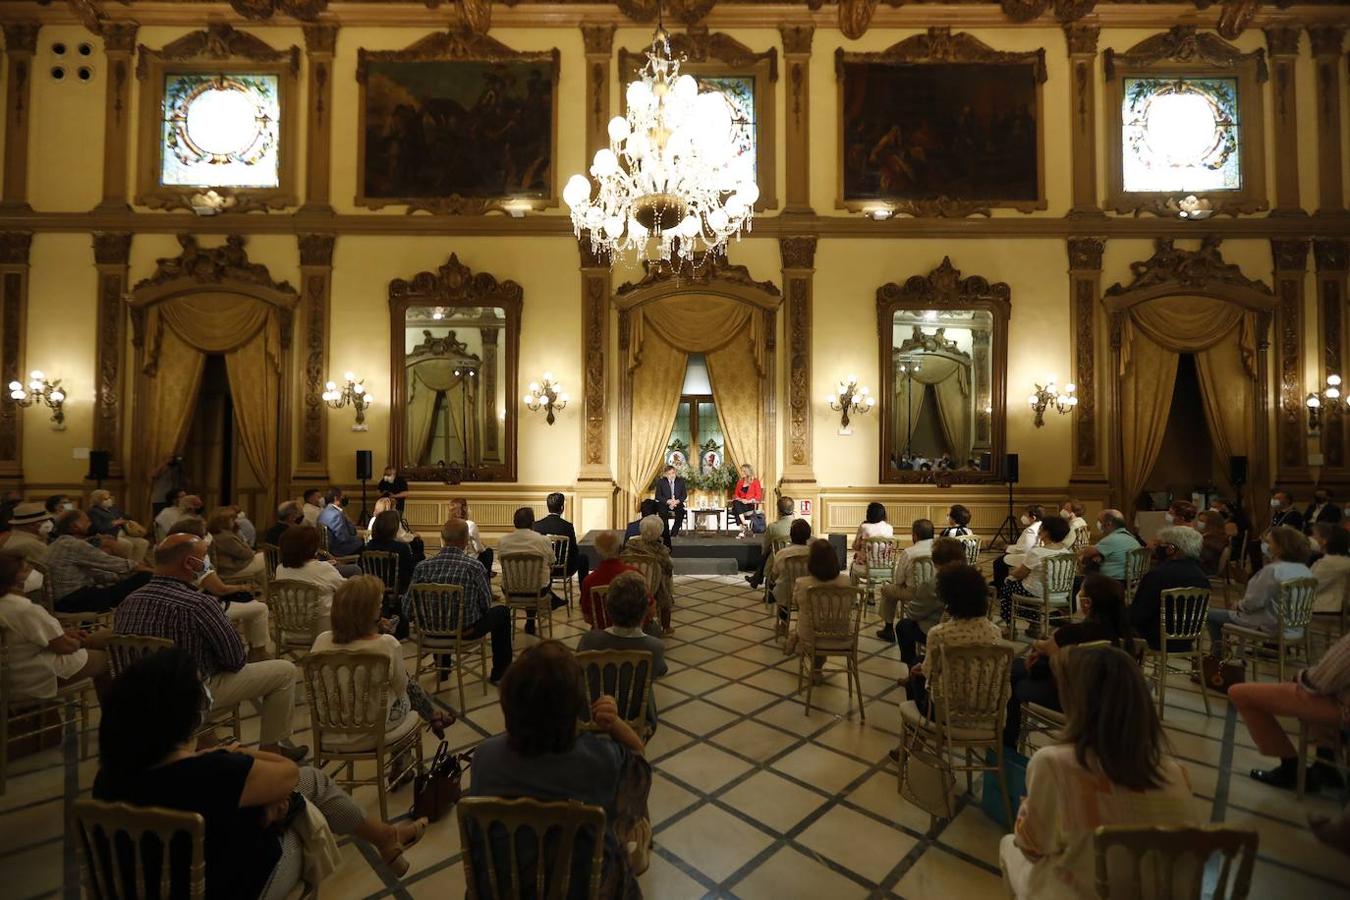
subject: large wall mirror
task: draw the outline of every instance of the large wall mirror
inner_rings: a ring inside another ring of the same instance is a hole
[[[890,283],[877,290],[881,372],[881,482],[990,482],[1001,477],[1006,393],[1006,336],[1011,292],[1006,284],[992,284],[977,276],[963,278],[947,259],[927,276],[914,276],[902,284]]]
[[[422,272],[410,280],[394,280],[390,286],[393,404],[391,424],[391,457],[411,480],[515,480],[515,412],[519,325],[522,291],[518,284],[481,273],[475,275],[454,256],[436,272]]]

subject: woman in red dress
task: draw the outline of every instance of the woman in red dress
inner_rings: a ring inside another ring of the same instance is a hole
[[[731,521],[745,530],[745,524],[742,519],[743,515],[758,510],[762,504],[763,498],[763,489],[760,480],[754,476],[752,467],[748,464],[743,464],[741,468],[741,477],[736,484],[734,490],[734,498],[730,506]]]

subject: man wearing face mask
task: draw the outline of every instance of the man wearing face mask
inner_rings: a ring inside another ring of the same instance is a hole
[[[340,488],[333,486],[325,494],[325,506],[319,517],[318,525],[328,530],[328,552],[336,556],[348,556],[358,554],[362,548],[362,543],[353,523],[347,518],[344,509],[348,501]]]
[[[216,601],[193,586],[206,568],[207,545],[192,534],[173,534],[154,548],[154,577],[125,599],[114,616],[114,633],[167,638],[193,659],[213,699],[212,711],[226,710],[246,700],[256,702],[260,711],[260,749],[285,756],[297,762],[304,759],[309,748],[290,745],[294,705],[296,666],[285,660],[246,661],[245,646]]]
[[[1209,579],[1200,566],[1199,559],[1202,547],[1201,535],[1192,527],[1174,525],[1160,529],[1154,549],[1154,565],[1141,577],[1132,604],[1126,609],[1130,624],[1137,634],[1145,637],[1151,649],[1160,649],[1160,619],[1161,595],[1164,590],[1177,588],[1210,589]],[[1189,649],[1189,641],[1169,641],[1169,652]]]
[[[91,523],[91,534],[103,535],[111,538],[116,544],[109,550],[136,563],[145,560],[149,549],[149,542],[142,537],[132,536],[131,531],[135,531],[140,527],[115,506],[113,495],[108,491],[100,489],[91,492],[88,513]]]
[[[1299,531],[1303,531],[1304,523],[1303,516],[1295,509],[1294,501],[1290,493],[1282,489],[1278,489],[1272,493],[1270,504],[1272,514],[1270,528],[1285,526],[1293,528]]]
[[[1081,551],[1080,556],[1085,564],[1097,560],[1096,566],[1099,573],[1120,582],[1124,583],[1126,558],[1129,551],[1142,546],[1142,542],[1129,530],[1123,512],[1113,509],[1102,510],[1096,520],[1096,530],[1100,536],[1096,543]]]
[[[75,505],[66,495],[51,495],[44,502],[45,509],[51,518],[42,526],[41,534],[45,537],[49,537],[53,531],[55,519],[63,513],[75,509]]]
[[[1023,564],[1023,560],[1037,544],[1042,520],[1045,514],[1044,507],[1039,504],[1032,504],[1027,506],[1020,520],[1023,530],[1017,542],[1007,548],[1004,556],[995,560],[993,564],[994,584],[1000,589],[1010,573],[1015,568]]]
[[[90,525],[88,516],[77,510],[70,510],[62,513],[55,523],[54,532],[57,536],[47,550],[47,564],[57,611],[62,613],[101,612],[114,608],[128,595],[149,580],[149,569],[95,548],[86,541]]]
[[[1312,535],[1314,526],[1318,523],[1340,523],[1342,516],[1342,510],[1340,506],[1332,502],[1332,493],[1328,488],[1319,487],[1315,490],[1313,503],[1309,505],[1303,515],[1304,523],[1303,529],[1305,534]]]

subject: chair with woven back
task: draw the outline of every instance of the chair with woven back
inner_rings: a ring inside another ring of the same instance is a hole
[[[1220,553],[1214,574],[1208,576],[1210,587],[1211,596],[1217,593],[1220,598],[1220,603],[1224,608],[1228,606],[1229,591],[1231,584],[1230,572],[1231,552],[1231,545],[1226,544]]]
[[[0,796],[6,791],[8,760],[11,740],[9,732],[12,727],[29,721],[32,726],[22,728],[15,740],[41,740],[46,734],[62,732],[73,723],[80,738],[80,756],[82,760],[90,756],[90,740],[92,733],[89,723],[89,709],[88,692],[93,689],[92,680],[87,678],[63,685],[58,682],[55,695],[49,699],[19,698],[15,696],[12,681],[9,629],[0,623]],[[74,719],[67,719],[66,713],[68,703],[74,703]],[[48,721],[54,715],[56,721]]]
[[[575,659],[582,670],[588,701],[582,714],[580,727],[584,730],[604,733],[603,729],[590,720],[590,706],[603,695],[615,698],[619,717],[627,722],[644,741],[650,736],[652,729],[648,716],[653,678],[652,673],[652,653],[645,651],[596,650],[576,652]]]
[[[777,567],[775,587],[775,592],[787,599],[787,606],[778,608],[786,612],[786,620],[778,619],[782,624],[780,634],[785,649],[791,632],[793,613],[798,611],[794,595],[795,584],[798,579],[806,576],[808,559],[805,554],[786,557]]]
[[[498,558],[501,566],[501,587],[506,605],[510,611],[512,631],[514,632],[517,611],[534,611],[536,615],[536,626],[542,635],[542,622],[546,622],[549,638],[553,633],[551,580],[548,566],[538,554],[526,552],[501,554]]]
[[[866,721],[858,664],[857,646],[865,600],[862,589],[829,585],[819,585],[808,588],[805,602],[809,604],[813,633],[808,640],[798,629],[799,678],[798,691],[806,682],[805,713],[809,716],[815,677],[807,677],[808,658],[814,671],[815,658],[844,657],[850,708],[856,686],[860,721]]]
[[[1213,826],[1199,827],[1153,826],[1101,826],[1094,831],[1095,889],[1098,900],[1136,900],[1140,898],[1198,898],[1204,896],[1219,900],[1244,900],[1249,892],[1259,841],[1258,832]],[[1217,865],[1209,865],[1214,856],[1220,857]]]
[[[314,767],[321,769],[328,763],[338,763],[333,779],[350,787],[372,783],[377,787],[381,820],[389,820],[387,792],[413,770],[422,773],[422,720],[410,710],[392,730],[388,728],[390,658],[384,652],[367,652],[341,649],[308,654],[300,664],[314,738]],[[371,777],[357,778],[356,762],[372,760],[375,764]],[[391,773],[388,761],[406,759],[410,750],[413,761]],[[345,767],[346,779],[340,774]]]
[[[273,642],[279,657],[297,660],[309,651],[318,635],[324,615],[323,609],[326,592],[322,587],[311,582],[289,579],[277,579],[268,584],[268,609]]]
[[[893,537],[865,537],[862,542],[862,551],[864,559],[862,570],[857,577],[858,586],[864,591],[866,601],[869,606],[875,603],[875,591],[884,585],[893,583],[895,579],[895,569],[903,549],[903,542],[901,538]]]
[[[1272,606],[1276,621],[1276,630],[1272,633],[1230,622],[1223,625],[1222,634],[1225,644],[1238,650],[1244,659],[1250,657],[1253,681],[1257,680],[1259,662],[1273,663],[1278,670],[1278,682],[1288,681],[1287,663],[1296,661],[1308,666],[1312,663],[1310,629],[1318,583],[1315,577],[1294,578],[1279,584],[1278,594]]]
[[[567,535],[547,535],[554,554],[554,562],[550,570],[550,590],[555,582],[560,585],[570,613],[573,605],[573,578],[568,574],[570,543]]]
[[[995,771],[1002,796],[1005,822],[1012,824],[1012,809],[1005,768],[1002,735],[1011,690],[1010,671],[1015,649],[1011,643],[950,646],[940,643],[929,651],[929,659],[938,659],[936,679],[942,687],[933,694],[932,718],[927,718],[914,701],[901,702],[902,755],[922,749],[929,751],[938,759],[950,778],[958,771],[966,772],[967,791],[973,789],[973,772]],[[985,762],[985,752],[994,751],[994,765]],[[964,762],[958,765],[954,755],[958,750],[964,754]]]
[[[199,813],[78,798],[73,805],[72,820],[86,897],[102,900],[139,900],[151,896],[204,900],[206,893],[205,853],[205,821]],[[169,848],[169,864],[165,864],[165,848]]]
[[[464,623],[467,605],[463,603],[463,586],[448,584],[414,584],[409,591],[410,631],[417,647],[414,680],[431,671],[439,675],[449,670],[439,662],[441,654],[452,653],[461,709],[465,709],[464,674],[473,655],[477,654],[483,693],[487,694],[488,679],[487,658],[488,633],[475,637],[466,632]]]
[[[620,555],[620,561],[638,570],[642,575],[651,596],[655,598],[662,588],[665,575],[661,560],[655,556],[646,553],[636,552],[626,552]]]
[[[1165,714],[1165,697],[1168,675],[1172,672],[1170,662],[1176,659],[1188,660],[1193,670],[1198,670],[1204,654],[1201,648],[1201,639],[1205,632],[1211,592],[1202,589],[1176,588],[1161,591],[1159,611],[1159,649],[1154,650],[1146,645],[1145,658],[1153,662],[1153,676],[1160,720]],[[1210,716],[1210,708],[1205,680],[1202,676],[1199,680],[1206,716]],[[1168,649],[1171,641],[1184,641],[1190,643],[1186,649]]]
[[[1140,580],[1150,567],[1152,554],[1148,547],[1142,546],[1130,549],[1126,552],[1124,569],[1125,593],[1125,601],[1127,606],[1132,604]]]
[[[1091,530],[1086,524],[1082,524],[1073,528],[1071,532],[1071,540],[1069,549],[1076,555],[1091,544]]]
[[[385,605],[399,593],[399,556],[396,552],[364,549],[360,555],[360,566],[363,573],[379,578],[384,586]]]
[[[572,898],[599,899],[603,871],[603,848],[606,820],[603,808],[572,801],[547,802],[526,798],[467,797],[456,803],[467,900],[506,900]],[[579,861],[585,867],[573,869]]]
[[[1020,617],[1030,619],[1038,624],[1042,637],[1050,634],[1050,617],[1052,612],[1070,612],[1073,606],[1073,583],[1077,567],[1077,556],[1068,552],[1061,552],[1042,558],[1039,597],[1012,596],[1012,620],[1008,623],[1012,638],[1016,639],[1016,619]]]

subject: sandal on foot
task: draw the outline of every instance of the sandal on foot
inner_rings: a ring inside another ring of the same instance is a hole
[[[413,833],[411,837],[406,840],[401,841],[400,845],[402,849],[410,848],[420,841],[425,834],[429,823],[429,819],[423,817],[411,820],[408,824],[412,825],[413,829]]]

